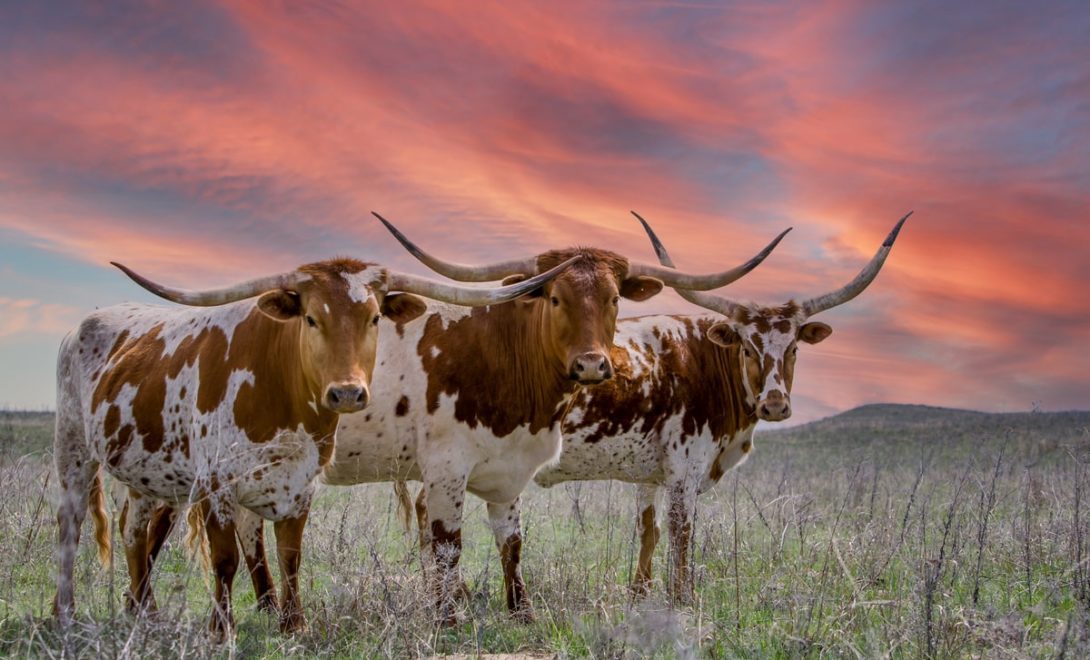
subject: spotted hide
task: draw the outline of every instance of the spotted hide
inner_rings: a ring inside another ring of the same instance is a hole
[[[565,260],[576,259],[570,268],[519,301],[469,311],[440,304],[417,322],[383,329],[372,410],[342,420],[334,460],[322,477],[327,484],[344,485],[393,480],[406,514],[411,507],[404,481],[418,480],[424,483],[416,508],[421,531],[421,548],[441,623],[450,624],[458,619],[454,599],[462,591],[458,566],[461,549],[462,512],[467,491],[485,500],[496,543],[504,564],[505,591],[510,612],[525,620],[532,614],[519,569],[521,534],[518,516],[518,496],[539,468],[557,458],[561,447],[561,421],[578,386],[595,386],[612,378],[614,367],[610,358],[620,298],[642,302],[661,291],[664,276],[678,286],[713,288],[743,276],[763,260],[779,240],[738,268],[709,275],[692,275],[632,262],[619,254],[592,248],[572,248],[486,266],[463,266],[434,259],[380,218],[410,252],[439,273],[469,282],[503,278],[506,283],[520,282]],[[268,602],[271,584],[259,531],[242,539],[258,598]]]
[[[384,315],[401,327],[425,311],[424,302],[413,293],[462,305],[485,306],[509,301],[540,288],[572,263],[568,261],[518,284],[493,288],[454,286],[347,259],[319,263],[223,289],[193,292],[163,287],[119,265],[136,282],[159,296],[203,309],[124,305],[93,312],[62,343],[58,363],[58,407],[55,454],[62,495],[58,513],[60,566],[56,610],[65,624],[74,610],[72,572],[79,531],[87,507],[91,507],[101,554],[110,555],[99,466],[130,489],[121,523],[130,575],[129,606],[134,610],[155,608],[149,578],[153,560],[172,524],[176,507],[193,504],[190,520],[205,529],[215,578],[215,607],[210,626],[214,635],[222,639],[233,627],[230,592],[238,561],[236,538],[251,539],[263,519],[274,520],[278,555],[284,586],[280,628],[290,632],[306,625],[297,595],[303,531],[317,474],[331,462],[339,414],[357,411],[368,405],[380,320]]]
[[[509,566],[516,568],[520,534],[516,512],[518,496],[540,466],[556,459],[561,447],[560,422],[580,382],[594,385],[613,374],[608,355],[614,332],[619,299],[645,300],[663,288],[656,279],[628,277],[625,258],[601,250],[577,249],[549,252],[540,257],[539,270],[577,254],[581,259],[537,294],[512,303],[468,310],[437,304],[418,322],[383,329],[373,407],[363,414],[342,419],[335,458],[322,477],[326,483],[341,485],[383,481],[421,480],[424,486],[421,508],[423,525],[422,545],[428,559],[440,619],[448,624],[457,619],[453,601],[461,586],[458,568],[465,491],[485,499],[497,546]],[[520,573],[505,570],[507,600],[511,611],[524,618],[531,616]],[[246,550],[247,555],[262,556],[260,548]],[[591,366],[580,372],[575,366],[581,362]]]
[[[101,494],[101,468],[128,487],[129,495],[122,532],[130,574],[129,609],[154,609],[147,562],[147,512],[159,501],[174,505],[194,503],[207,532],[215,576],[215,610],[209,627],[220,637],[231,630],[230,588],[237,563],[235,525],[240,507],[275,522],[284,581],[283,626],[296,629],[303,621],[298,602],[297,575],[302,534],[317,474],[332,457],[339,413],[356,411],[366,405],[381,312],[403,323],[425,311],[423,303],[412,295],[385,294],[386,271],[351,259],[312,264],[270,281],[269,291],[235,290],[242,300],[226,303],[222,290],[195,304],[219,306],[171,308],[129,303],[93,312],[63,340],[58,357],[58,409],[55,440],[55,461],[60,484],[57,614],[66,622],[74,610],[72,570],[81,522],[90,503],[101,553],[109,556],[109,539]]]
[[[522,540],[518,509],[519,495],[539,468],[557,459],[561,448],[561,422],[579,385],[593,389],[611,381],[615,368],[611,356],[620,298],[641,302],[660,292],[664,278],[680,288],[713,288],[740,278],[761,263],[780,239],[737,268],[708,275],[684,274],[634,262],[609,251],[585,248],[551,251],[526,262],[509,262],[473,271],[431,258],[390,228],[411,252],[439,273],[473,280],[506,275],[511,263],[522,264],[506,281],[518,280],[575,254],[581,260],[531,298],[519,302],[466,313],[444,308],[383,342],[391,350],[379,361],[390,396],[369,415],[344,420],[338,452],[324,479],[330,483],[345,484],[384,480],[421,480],[424,485],[416,506],[423,548],[428,551],[441,621],[454,622],[453,597],[462,591],[457,569],[461,546],[461,521],[466,490],[485,500],[495,541],[502,560],[507,607],[520,620],[531,618],[531,608],[519,567]],[[404,486],[398,489],[406,510],[410,506]]]
[[[609,384],[579,393],[564,424],[565,446],[558,462],[539,471],[534,480],[545,487],[566,481],[612,479],[638,484],[637,529],[641,544],[634,588],[645,593],[651,579],[651,562],[659,536],[657,501],[659,489],[667,490],[670,551],[668,590],[673,599],[684,601],[693,597],[689,558],[697,496],[714,486],[726,472],[742,463],[752,453],[754,428],[758,420],[779,421],[791,416],[790,396],[799,345],[821,342],[833,332],[827,324],[807,320],[814,314],[843,303],[859,294],[875,278],[904,222],[902,218],[865,269],[846,287],[821,297],[775,306],[736,303],[715,295],[679,291],[684,298],[718,313],[698,316],[653,316],[619,321],[612,357],[617,375]],[[672,265],[664,249],[646,224],[663,264]]]

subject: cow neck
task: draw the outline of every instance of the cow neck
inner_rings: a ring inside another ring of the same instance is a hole
[[[745,376],[740,353],[740,345],[722,347],[713,343],[706,335],[710,327],[722,320],[718,318],[697,317],[696,324],[699,331],[688,334],[691,353],[699,358],[695,361],[699,374],[698,379],[704,386],[693,390],[698,400],[693,406],[706,406],[709,411],[707,416],[714,435],[720,443],[728,442],[742,430],[751,426],[757,421],[755,408],[746,402],[745,388],[742,380]]]
[[[454,411],[457,420],[474,428],[480,423],[501,438],[526,425],[533,434],[559,423],[575,385],[567,379],[563,369],[546,356],[541,303],[534,303],[535,310],[522,309],[523,301],[473,309],[444,328],[441,316],[436,313],[428,318],[417,350],[428,379],[427,412],[434,413],[438,408],[441,393],[455,398]]]
[[[253,384],[243,384],[234,403],[235,419],[247,421],[246,432],[251,442],[268,442],[280,431],[294,431],[301,426],[319,445],[324,460],[327,452],[332,454],[332,441],[339,415],[321,406],[322,393],[317,385],[309,382],[303,370],[302,319],[296,318],[283,322],[272,320],[255,308],[247,318],[236,330],[233,345],[241,338],[257,348],[257,354],[249,357],[230,352],[227,360],[233,369],[250,368],[254,374]]]

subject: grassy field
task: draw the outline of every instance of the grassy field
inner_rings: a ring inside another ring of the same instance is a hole
[[[102,568],[85,541],[77,567],[77,625],[64,637],[51,624],[49,613],[53,594],[54,484],[50,474],[51,416],[42,414],[0,413],[0,655],[67,657],[260,656],[322,655],[353,657],[496,653],[605,657],[645,656],[1086,657],[1090,652],[1090,496],[1090,413],[986,414],[910,406],[869,406],[795,429],[759,432],[753,457],[701,500],[695,538],[697,603],[677,610],[665,604],[661,585],[643,602],[634,602],[626,586],[636,563],[633,486],[606,482],[529,490],[524,508],[524,571],[536,608],[537,622],[522,626],[508,619],[503,605],[502,576],[482,504],[469,500],[463,570],[473,594],[462,626],[444,631],[434,628],[414,540],[399,527],[389,484],[321,491],[308,529],[302,587],[311,625],[308,634],[283,638],[269,618],[254,611],[250,583],[240,572],[235,598],[238,633],[234,646],[209,647],[204,632],[210,601],[204,576],[176,534],[159,565],[154,582],[161,611],[157,618],[136,620],[123,613],[124,556],[115,542],[113,570]],[[654,569],[664,577],[665,537]]]

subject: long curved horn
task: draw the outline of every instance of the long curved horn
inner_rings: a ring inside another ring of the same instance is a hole
[[[469,282],[483,282],[500,280],[510,275],[517,274],[530,275],[536,273],[538,269],[536,257],[512,260],[480,265],[459,264],[438,259],[421,249],[392,224],[375,211],[371,213],[382,222],[407,251],[433,271],[456,281]]]
[[[703,275],[694,275],[673,270],[674,266],[663,246],[645,220],[636,211],[631,212],[641,222],[649,236],[662,264],[669,267],[665,268],[640,262],[630,262],[628,274],[632,276],[644,275],[657,278],[680,293],[684,290],[703,291],[719,288],[735,281],[747,274],[763,262],[792,228],[785,230],[755,256],[741,265],[729,270]]]
[[[193,306],[217,306],[252,297],[274,289],[292,289],[311,278],[306,273],[292,271],[254,279],[225,288],[195,291],[171,288],[152,281],[140,275],[118,262],[110,262],[143,288],[158,296],[181,304]]]
[[[727,316],[732,316],[733,312],[741,306],[727,298],[718,295],[678,288],[674,290],[684,299],[703,308],[718,312]],[[633,215],[639,220],[649,238],[661,264],[669,268],[675,267],[673,262],[665,247],[647,222],[638,214],[633,211]],[[779,235],[771,245],[765,249],[767,253],[792,229],[790,228]],[[758,255],[761,259],[768,255],[763,253]]]
[[[467,287],[448,284],[429,279],[402,273],[390,272],[388,278],[388,289],[413,293],[432,299],[464,306],[481,306],[498,304],[512,300],[533,291],[554,278],[581,257],[576,255],[546,272],[516,283],[505,286],[490,288]]]
[[[833,292],[809,299],[801,303],[801,307],[808,316],[824,311],[847,302],[860,294],[874,279],[882,267],[905,221],[912,215],[911,211],[898,221],[869,263],[859,273],[853,280],[843,287]]]

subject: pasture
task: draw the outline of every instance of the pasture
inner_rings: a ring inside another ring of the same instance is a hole
[[[1084,657],[1090,653],[1090,478],[1090,413],[986,414],[911,406],[866,406],[826,420],[790,429],[758,430],[752,457],[700,500],[694,546],[697,602],[676,609],[666,603],[662,583],[668,567],[666,533],[655,557],[655,587],[649,599],[634,602],[627,587],[636,559],[634,486],[609,481],[529,489],[524,496],[523,568],[537,620],[525,626],[510,620],[503,602],[502,573],[482,503],[468,499],[462,569],[471,592],[461,626],[439,630],[421,572],[415,536],[401,529],[390,484],[321,489],[306,530],[301,594],[309,617],[309,632],[285,638],[268,616],[255,612],[253,594],[243,570],[236,580],[237,637],[233,645],[214,647],[207,642],[208,584],[198,560],[190,558],[177,529],[158,564],[154,584],[161,612],[154,618],[134,619],[124,613],[125,561],[115,532],[113,569],[99,565],[86,525],[76,570],[77,624],[63,637],[52,624],[55,475],[51,476],[52,415],[0,412],[0,655],[53,657],[272,656],[397,657],[439,654],[515,653],[536,657],[770,657],[775,656],[920,657]]]

